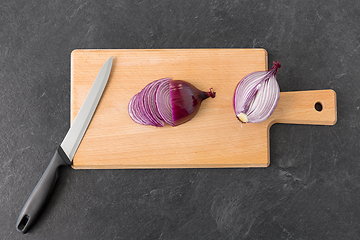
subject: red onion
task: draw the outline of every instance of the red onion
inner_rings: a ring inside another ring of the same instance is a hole
[[[150,125],[158,127],[164,126],[164,122],[172,126],[177,126],[191,120],[196,114],[200,107],[202,101],[209,97],[215,98],[215,93],[211,88],[208,93],[201,91],[191,84],[182,80],[172,80],[169,78],[164,78],[152,82],[145,86],[140,92],[133,96],[129,103],[128,108],[129,115],[134,122],[144,125]]]
[[[244,77],[238,84],[235,90],[233,101],[233,105],[235,113],[238,119],[243,123],[256,123],[264,121],[270,117],[277,105],[280,95],[280,89],[276,79],[276,75],[278,70],[282,65],[278,62],[273,62],[274,64],[270,70],[266,71],[260,71],[251,73]]]

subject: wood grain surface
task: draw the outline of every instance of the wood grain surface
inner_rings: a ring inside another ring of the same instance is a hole
[[[333,125],[336,121],[336,93],[332,90],[323,90],[292,92],[282,92],[277,108],[269,119],[261,123],[253,124],[241,124],[235,116],[232,104],[233,93],[236,85],[247,73],[267,70],[267,52],[263,49],[155,49],[94,50],[73,50],[71,57],[71,121],[73,121],[102,65],[110,56],[114,57],[112,70],[108,84],[92,120],[75,156],[72,167],[76,169],[166,168],[221,168],[244,167],[266,167],[270,164],[269,141],[269,129],[272,124],[279,123]],[[136,124],[129,118],[127,109],[129,100],[148,83],[164,77],[191,82],[201,90],[208,90],[211,86],[216,93],[216,97],[203,102],[197,115],[189,122],[176,127],[167,126],[160,128]],[[321,104],[323,110],[317,111],[314,107],[316,103]]]

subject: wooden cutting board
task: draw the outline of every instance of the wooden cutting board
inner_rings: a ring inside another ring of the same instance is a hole
[[[267,53],[264,49],[177,49],[143,50],[135,49],[133,50],[74,50],[71,55],[71,121],[73,121],[104,62],[110,57],[114,56],[112,71],[106,88],[92,120],[75,156],[72,167],[78,169],[167,168],[221,168],[244,167],[266,167],[270,164],[269,139],[269,128],[275,123],[334,125],[337,118],[336,95],[333,90],[282,92],[277,108],[269,119],[264,122],[255,124],[241,124],[235,116],[232,105],[233,92],[238,82],[249,72],[266,70],[268,66]],[[191,82],[201,90],[208,90],[211,86],[216,93],[216,97],[203,102],[197,115],[191,121],[176,127],[167,126],[160,128],[136,124],[129,118],[127,109],[129,100],[148,83],[164,77]],[[317,111],[314,107],[316,103],[321,104],[323,110]]]

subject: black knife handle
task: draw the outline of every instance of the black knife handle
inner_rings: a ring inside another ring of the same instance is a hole
[[[17,221],[16,228],[19,232],[26,233],[34,222],[35,222],[41,210],[53,189],[57,180],[58,174],[58,168],[61,166],[71,165],[71,162],[66,155],[61,147],[59,146],[46,170],[37,184],[33,191],[29,197],[22,210]]]

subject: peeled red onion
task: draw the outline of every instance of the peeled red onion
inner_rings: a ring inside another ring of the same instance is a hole
[[[188,82],[181,80],[172,80],[169,78],[164,78],[152,82],[145,86],[140,92],[133,96],[129,103],[128,108],[129,115],[134,122],[144,125],[150,125],[158,127],[164,126],[164,122],[172,126],[177,126],[190,120],[195,116],[199,109],[202,101],[209,97],[215,98],[215,93],[211,88],[208,92],[200,91],[193,85]]]
[[[233,105],[236,116],[242,123],[256,123],[264,121],[269,118],[275,109],[277,105],[280,95],[280,89],[276,79],[276,75],[278,70],[282,65],[278,62],[273,62],[274,64],[270,70],[266,71],[260,71],[251,73],[246,76],[240,81],[236,87],[233,100]]]

